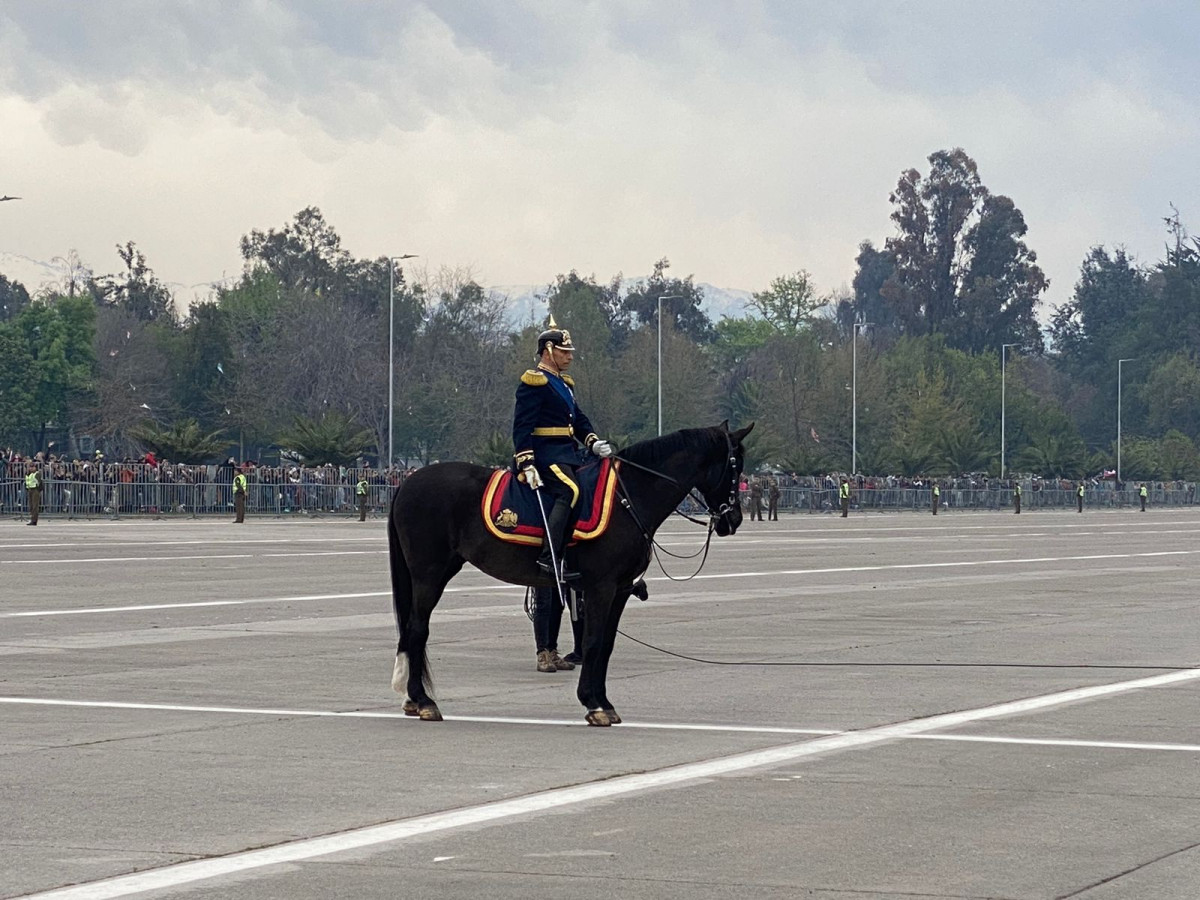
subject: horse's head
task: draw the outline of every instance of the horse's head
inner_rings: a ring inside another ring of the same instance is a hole
[[[754,427],[754,422],[742,429],[730,432],[727,421],[716,428],[719,442],[715,460],[708,466],[698,487],[716,523],[715,528],[717,535],[721,537],[734,534],[743,520],[738,491],[744,459],[743,441]]]

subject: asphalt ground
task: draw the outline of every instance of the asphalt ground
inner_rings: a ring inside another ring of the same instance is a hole
[[[444,724],[404,718],[389,685],[394,648],[383,521],[161,521],[0,523],[0,897],[409,898],[953,898],[1188,898],[1200,897],[1199,511],[1052,512],[788,516],[716,541],[698,578],[678,583],[651,569],[649,603],[630,602],[610,671],[609,694],[626,723],[608,730],[584,726],[572,673],[536,673],[531,627],[522,610],[523,592],[467,570],[454,580],[432,620],[431,655]],[[703,533],[679,520],[659,533],[667,549],[697,551]],[[673,576],[690,574],[696,561],[664,560]]]

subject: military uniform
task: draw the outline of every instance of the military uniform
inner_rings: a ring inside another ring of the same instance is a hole
[[[1146,512],[1146,507],[1148,492],[1146,485],[1144,483],[1140,486],[1139,495],[1141,510],[1141,512]]]
[[[938,483],[934,482],[931,489],[931,495],[932,515],[937,516],[940,502],[940,486]]]
[[[366,520],[368,506],[369,484],[365,478],[360,478],[356,486],[356,492],[358,503],[360,516],[359,521],[362,522]]]
[[[233,486],[235,509],[235,523],[244,523],[246,504],[246,499],[248,484],[247,479],[244,473],[238,472],[233,479]]]
[[[1077,492],[1077,513],[1083,513],[1085,489],[1084,485],[1082,482],[1078,485]]]
[[[778,521],[778,503],[780,496],[780,489],[776,480],[771,479],[768,489],[768,520],[773,521]]]
[[[40,469],[32,468],[25,477],[25,486],[27,493],[30,520],[27,524],[36,526],[38,522],[41,504],[42,480]]]
[[[846,479],[842,479],[839,488],[839,498],[842,518],[848,517],[850,494],[850,486]]]
[[[1014,485],[1013,500],[1016,515],[1021,513],[1022,489],[1019,483]]]
[[[757,521],[763,521],[763,488],[760,480],[756,479],[751,483],[750,492],[750,517],[753,522],[757,516]]]
[[[514,461],[518,471],[534,466],[552,502],[542,504],[546,517],[547,536],[537,565],[548,574],[552,572],[551,553],[560,566],[560,578],[575,577],[563,567],[563,556],[571,530],[577,517],[580,492],[574,470],[581,464],[580,445],[589,450],[612,452],[609,445],[600,441],[590,421],[580,408],[574,394],[574,383],[570,376],[539,362],[538,367],[522,373],[516,390],[513,427]],[[574,351],[569,331],[559,328],[551,321],[550,328],[538,336],[539,359],[545,347],[566,351]]]

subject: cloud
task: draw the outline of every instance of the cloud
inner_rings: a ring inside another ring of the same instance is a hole
[[[1192,4],[1159,4],[1156,15],[1108,0],[1087,5],[1017,2],[972,11],[952,2],[636,2],[457,4],[402,2],[197,2],[15,3],[0,6],[0,154],[8,164],[0,190],[22,195],[20,227],[9,209],[0,214],[0,248],[44,260],[75,247],[100,273],[113,267],[113,244],[133,238],[162,279],[196,284],[238,269],[237,238],[252,228],[279,227],[303,206],[317,204],[359,257],[417,251],[427,265],[471,266],[483,279],[503,283],[549,282],[559,272],[644,274],[661,255],[703,281],[758,291],[781,273],[808,268],[824,291],[849,283],[859,240],[881,242],[892,233],[887,196],[901,173],[938,149],[962,146],[978,161],[985,185],[1014,199],[1030,225],[1029,243],[1054,281],[1052,300],[1065,300],[1089,245],[1124,243],[1149,262],[1160,249],[1168,200],[1197,222],[1200,198],[1189,164],[1200,129],[1193,102],[1198,64],[1188,45],[1200,19]]]

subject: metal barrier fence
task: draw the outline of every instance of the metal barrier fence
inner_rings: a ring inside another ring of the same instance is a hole
[[[931,488],[882,488],[852,489],[850,503],[851,510],[930,510],[932,505]],[[955,510],[1011,510],[1013,506],[1013,490],[1007,487],[970,489],[942,488],[940,499],[940,511]],[[840,510],[838,490],[798,487],[781,487],[778,509],[782,512],[816,513]],[[1022,511],[1044,508],[1077,509],[1077,496],[1074,489],[1044,488],[1036,491],[1023,486]],[[1085,490],[1084,509],[1113,508],[1140,508],[1139,489],[1131,488],[1121,491],[1106,489]],[[1196,504],[1196,491],[1193,485],[1181,489],[1148,488],[1148,506],[1183,506]],[[768,503],[764,497],[762,504],[765,512]],[[743,497],[743,507],[748,510],[748,502]]]
[[[127,515],[182,516],[234,515],[232,483],[112,483],[46,479],[43,484],[41,509],[43,515],[73,518],[116,518]],[[285,515],[358,514],[358,503],[354,483],[263,484],[251,481],[248,485],[246,510],[249,515]],[[0,479],[0,515],[22,517],[28,516],[28,504],[23,479]],[[394,488],[391,484],[372,484],[368,486],[368,515],[386,514]]]
[[[45,515],[84,518],[135,516],[185,516],[232,515],[234,510],[232,483],[215,481],[187,482],[144,480],[123,481],[118,478],[111,480],[44,479],[41,510]],[[312,516],[327,514],[357,515],[358,503],[355,490],[358,474],[348,469],[346,478],[328,482],[313,480],[284,482],[249,480],[246,511],[249,515]],[[930,510],[930,488],[853,488],[850,505],[852,510]],[[940,510],[1011,510],[1013,489],[1006,487],[963,489],[948,486],[941,491]],[[787,513],[836,512],[839,508],[837,488],[781,487],[778,510]],[[1023,489],[1022,510],[1077,507],[1076,491],[1056,488]],[[1107,486],[1085,490],[1084,508],[1138,508],[1140,501],[1136,487],[1117,492]],[[0,478],[0,516],[25,517],[29,513],[23,478]],[[1149,506],[1185,506],[1196,504],[1195,484],[1181,489],[1156,485],[1148,489]],[[386,515],[395,485],[381,481],[377,471],[368,487],[368,515]],[[743,509],[749,511],[749,499],[743,496]],[[764,513],[768,506],[765,496],[762,502]]]

